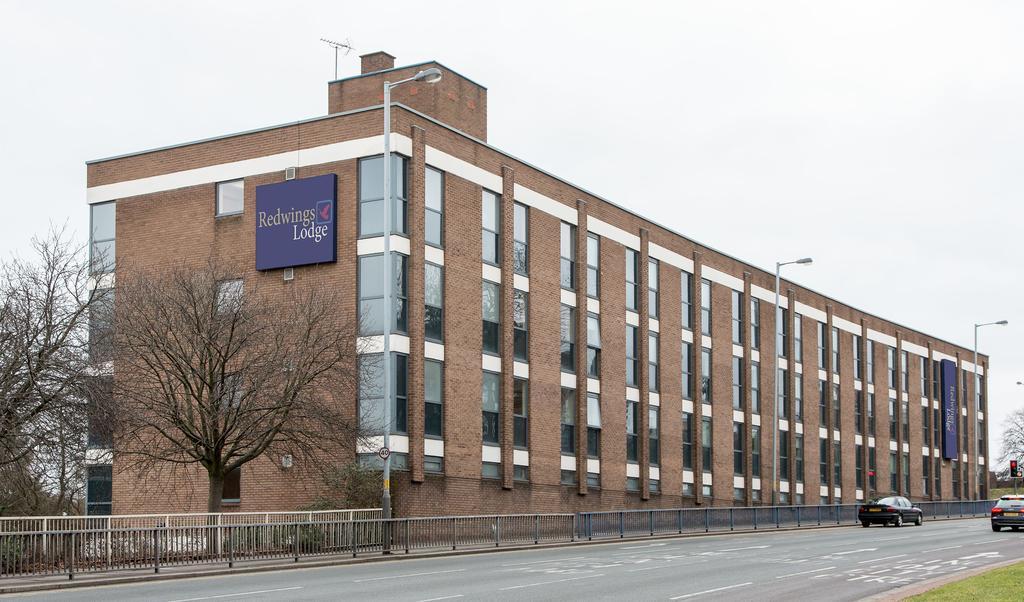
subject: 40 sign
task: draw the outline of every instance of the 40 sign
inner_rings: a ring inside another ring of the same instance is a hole
[[[336,261],[337,181],[335,173],[308,178],[298,179],[256,187],[256,270],[267,270]]]

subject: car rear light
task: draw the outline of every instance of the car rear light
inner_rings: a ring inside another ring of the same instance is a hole
[[[896,512],[897,509],[896,508],[891,506],[887,506],[886,509],[887,512]]]
[[[1003,509],[1001,508],[993,508],[991,511],[992,514],[1001,514],[1003,511]]]

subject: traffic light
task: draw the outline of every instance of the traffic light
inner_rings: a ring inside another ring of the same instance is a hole
[[[1023,476],[1022,471],[1018,468],[1018,464],[1017,460],[1010,460],[1010,476],[1014,478],[1019,478]]]

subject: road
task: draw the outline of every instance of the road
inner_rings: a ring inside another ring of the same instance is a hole
[[[110,602],[141,599],[180,602],[239,600],[325,600],[329,599],[418,601],[465,600],[687,600],[806,599],[855,600],[891,589],[960,571],[1024,556],[1024,533],[990,531],[988,518],[927,523],[923,526],[851,528],[612,542],[604,544],[406,560],[110,586],[22,595],[13,597]]]

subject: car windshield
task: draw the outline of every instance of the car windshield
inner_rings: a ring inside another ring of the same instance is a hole
[[[1001,508],[1018,508],[1016,509],[1024,508],[1024,500],[1013,499],[1009,500],[1001,500],[997,503],[996,507]]]
[[[896,498],[892,497],[888,497],[884,498],[876,498],[869,501],[870,504],[885,505],[896,505]]]

